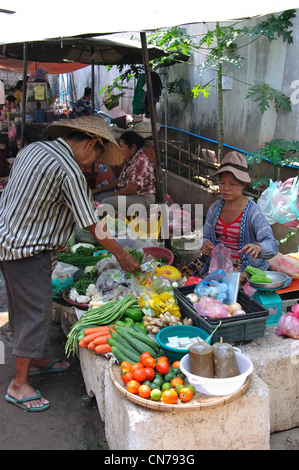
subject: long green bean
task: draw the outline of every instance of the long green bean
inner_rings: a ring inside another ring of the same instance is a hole
[[[67,357],[78,352],[78,339],[82,330],[95,325],[97,326],[113,324],[113,322],[119,320],[124,316],[127,309],[132,306],[139,306],[138,300],[130,293],[127,296],[120,300],[116,300],[106,303],[99,307],[96,307],[85,312],[78,321],[71,329],[67,337],[65,349]]]

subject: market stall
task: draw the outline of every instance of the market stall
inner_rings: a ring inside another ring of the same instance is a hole
[[[296,346],[296,330],[289,331],[280,329],[282,324],[286,325],[285,319],[298,318],[294,299],[293,313],[283,313],[269,324],[269,309],[257,302],[240,287],[238,273],[211,273],[206,283],[199,279],[183,277],[175,266],[174,254],[154,240],[123,235],[124,226],[116,223],[119,232],[113,235],[142,265],[142,273],[125,275],[111,255],[92,243],[81,242],[73,235],[65,252],[59,254],[60,274],[53,281],[55,293],[54,309],[60,320],[67,335],[66,354],[78,354],[87,392],[91,396],[96,395],[100,415],[106,426],[106,435],[111,449],[135,449],[146,439],[143,449],[160,448],[155,439],[157,431],[164,428],[165,412],[168,424],[180,420],[181,428],[177,434],[159,432],[161,449],[221,448],[242,449],[267,449],[270,432],[297,426],[299,418],[294,411],[298,405],[296,396],[298,384],[285,388],[282,379],[289,383],[294,382],[299,364],[290,361],[292,344]],[[214,438],[220,421],[234,429],[228,440],[224,429]],[[252,280],[252,272],[248,272],[248,283],[255,286],[256,276],[270,276],[272,272],[260,273],[256,271]],[[192,439],[184,443],[185,428],[183,423],[187,421],[192,428]],[[116,408],[124,425],[116,425],[112,417]],[[288,276],[281,274],[281,288]],[[145,426],[149,419],[152,431]],[[280,388],[275,385],[279,375]],[[215,299],[215,286],[218,294]],[[248,425],[250,420],[250,437]]]

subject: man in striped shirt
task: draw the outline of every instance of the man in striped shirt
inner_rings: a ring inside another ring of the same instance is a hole
[[[52,301],[51,272],[55,264],[56,252],[65,246],[75,226],[88,228],[102,246],[115,255],[121,267],[128,272],[141,269],[136,260],[120,247],[99,221],[94,212],[92,196],[81,169],[103,157],[108,148],[107,142],[107,127],[101,118],[92,116],[72,120],[66,136],[60,137],[53,141],[37,142],[25,147],[17,156],[6,187],[2,195],[0,207],[0,266],[5,282],[7,295],[10,327],[13,335],[13,346],[12,353],[16,356],[15,375],[8,388],[5,400],[29,411],[41,411],[49,408],[49,402],[29,384],[30,373],[43,371],[53,360],[45,357],[45,353],[51,321]],[[47,371],[64,370],[70,366],[65,362],[57,362]],[[114,152],[120,151],[113,137],[108,135],[110,142],[115,143]]]

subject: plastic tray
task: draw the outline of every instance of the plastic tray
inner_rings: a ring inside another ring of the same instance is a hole
[[[263,337],[265,330],[266,322],[269,316],[269,310],[265,308],[239,289],[237,300],[241,305],[246,314],[241,317],[221,318],[221,324],[215,332],[211,340],[211,344],[217,342],[222,338],[224,342],[232,343],[242,341],[246,341]],[[200,316],[193,307],[186,295],[193,292],[195,286],[184,286],[186,287],[175,288],[174,293],[179,307],[183,316],[191,318],[194,326],[201,328],[211,334],[219,323],[220,319],[211,319],[207,317]]]

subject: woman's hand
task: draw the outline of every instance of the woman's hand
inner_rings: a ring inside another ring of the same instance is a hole
[[[240,253],[246,252],[247,255],[251,255],[253,259],[256,259],[258,257],[262,250],[262,248],[261,246],[257,244],[253,244],[249,243],[250,244],[246,244],[239,252]]]
[[[213,250],[214,246],[212,242],[210,241],[204,241],[202,245],[202,246],[201,250],[203,255],[210,255],[212,250]]]

